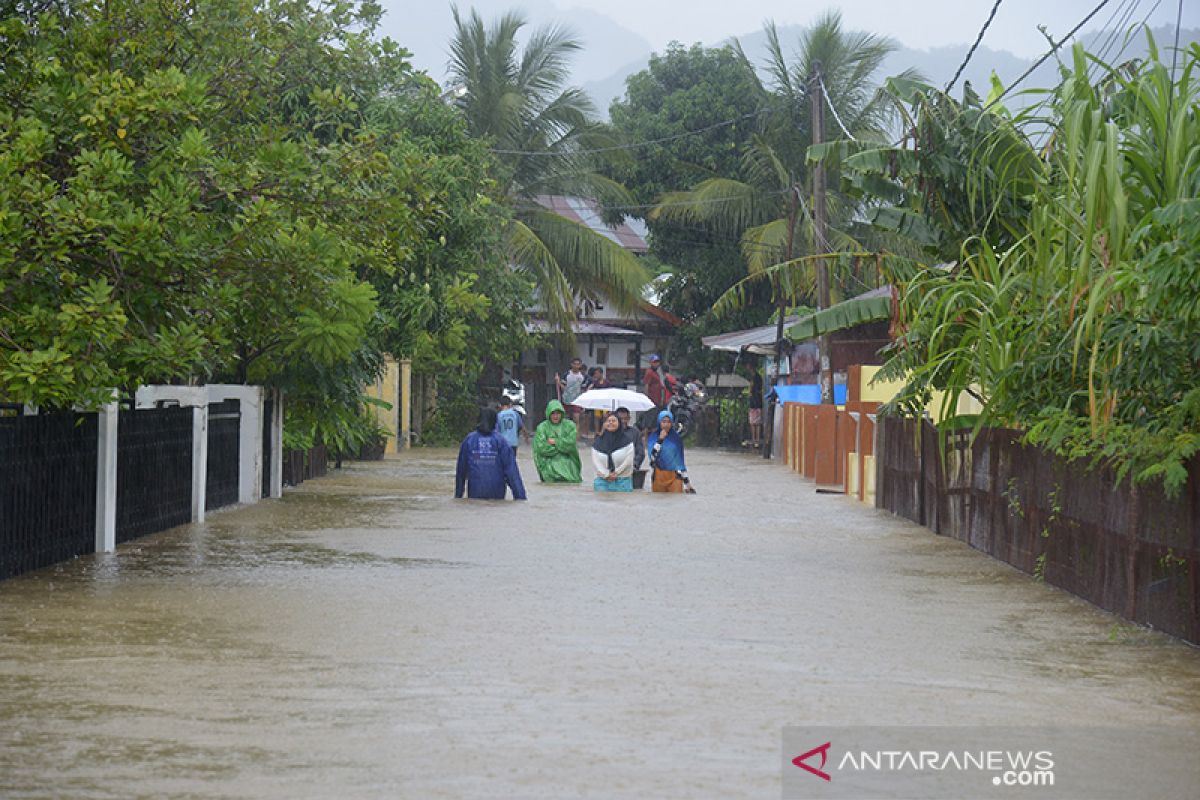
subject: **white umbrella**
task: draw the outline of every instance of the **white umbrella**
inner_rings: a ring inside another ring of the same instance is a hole
[[[635,391],[619,388],[592,389],[581,394],[572,403],[586,409],[613,410],[622,407],[626,408],[633,412],[643,411],[655,407],[653,401],[646,395]]]

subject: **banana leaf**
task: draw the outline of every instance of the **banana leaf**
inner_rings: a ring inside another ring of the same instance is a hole
[[[866,323],[890,319],[892,314],[892,305],[891,286],[886,286],[872,291],[801,318],[785,330],[786,336],[793,341],[805,341],[819,336]]]

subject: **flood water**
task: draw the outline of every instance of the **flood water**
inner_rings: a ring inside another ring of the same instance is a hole
[[[949,539],[839,496],[819,494],[787,470],[749,455],[692,450],[688,458],[698,495],[596,495],[584,487],[542,487],[523,452],[528,503],[453,500],[453,451],[426,449],[393,461],[353,465],[270,500],[122,545],[114,555],[86,557],[0,584],[0,796],[8,798],[255,797],[269,798],[686,797],[779,797],[780,734],[784,725],[1142,725],[1200,731],[1200,651],[1122,621]]]

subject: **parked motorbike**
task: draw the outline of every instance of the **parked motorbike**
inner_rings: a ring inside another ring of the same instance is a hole
[[[704,386],[697,381],[690,381],[676,387],[675,393],[670,400],[668,407],[674,418],[674,428],[681,438],[687,437],[694,427],[696,419],[707,400],[707,395]]]
[[[504,381],[501,394],[511,402],[514,409],[518,411],[523,417],[527,416],[525,405],[526,399],[526,390],[524,384],[511,377]]]

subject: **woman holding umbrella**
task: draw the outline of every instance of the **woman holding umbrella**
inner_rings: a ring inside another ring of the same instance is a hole
[[[593,443],[592,458],[596,473],[593,486],[596,492],[631,492],[633,488],[632,484],[636,447],[632,433],[622,425],[618,415],[613,411],[605,415],[601,433]]]

